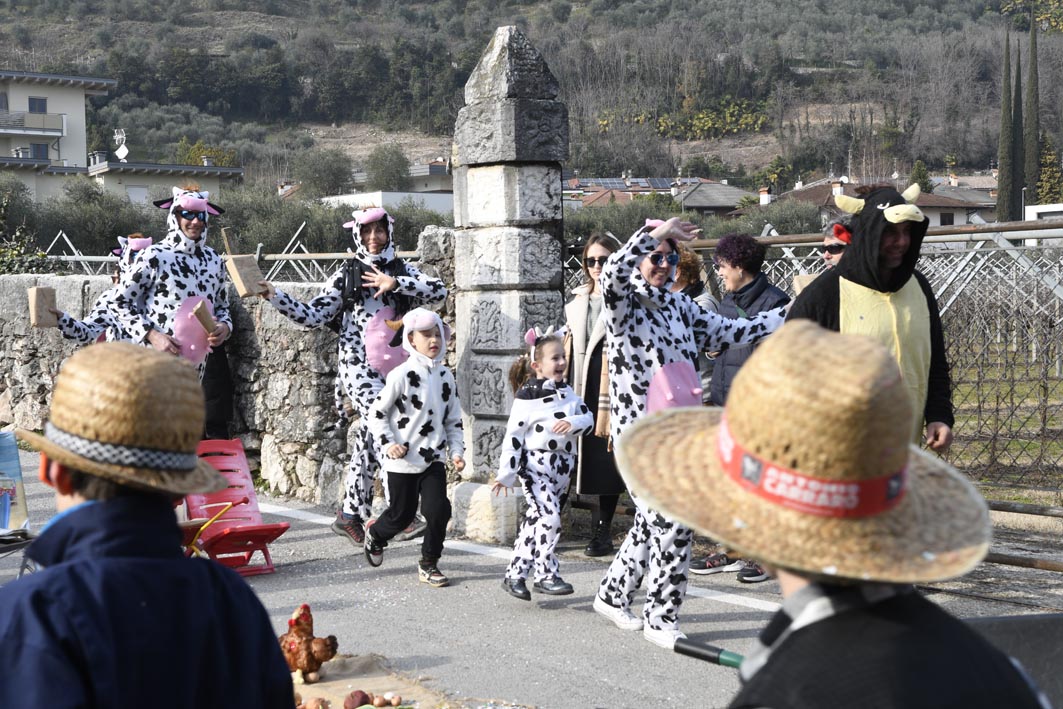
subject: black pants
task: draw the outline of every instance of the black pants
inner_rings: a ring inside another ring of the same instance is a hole
[[[415,517],[420,499],[421,512],[427,522],[422,544],[422,560],[436,562],[440,558],[446,533],[446,528],[452,513],[451,505],[446,493],[446,477],[444,465],[437,461],[420,473],[404,473],[386,472],[385,479],[389,494],[389,506],[369,529],[369,533],[382,545],[406,528]]]
[[[215,347],[207,356],[202,383],[206,407],[205,430],[204,439],[230,439],[229,426],[233,411],[233,385],[224,343]]]

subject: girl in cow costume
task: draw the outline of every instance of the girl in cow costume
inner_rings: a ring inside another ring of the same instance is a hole
[[[338,374],[344,390],[359,415],[341,509],[332,526],[333,531],[360,547],[364,542],[364,525],[371,513],[373,474],[379,467],[378,449],[366,424],[369,407],[383,388],[386,373],[406,359],[407,353],[399,346],[390,346],[394,333],[387,325],[387,320],[397,320],[414,307],[441,303],[448,292],[441,281],[427,276],[395,256],[393,233],[394,220],[382,207],[353,211],[354,219],[342,226],[353,230],[354,256],[332,275],[315,297],[306,303],[301,303],[264,280],[264,297],[294,323],[310,327],[327,325],[339,319],[339,345]]]
[[[202,381],[208,348],[222,344],[231,335],[232,323],[229,312],[226,270],[220,256],[206,244],[209,218],[224,211],[210,202],[208,192],[174,187],[172,197],[157,201],[155,205],[168,211],[166,237],[158,243],[145,248],[123,275],[114,298],[115,318],[134,343],[149,345],[160,351],[183,356],[196,365]],[[191,311],[201,301],[212,314],[217,327],[209,333],[205,332]]]

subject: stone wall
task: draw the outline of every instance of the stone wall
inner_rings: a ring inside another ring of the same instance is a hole
[[[336,426],[333,398],[336,370],[337,336],[327,329],[306,330],[283,317],[273,307],[257,298],[239,299],[231,292],[234,333],[226,346],[235,387],[233,434],[242,439],[254,469],[258,469],[271,491],[314,502],[336,505],[349,454],[346,430]],[[100,294],[111,285],[106,276],[0,275],[0,355],[7,364],[0,373],[0,426],[40,430],[45,423],[54,379],[63,360],[77,348],[54,329],[33,329],[28,322],[26,288],[41,285],[55,288],[59,308],[79,318],[84,317]],[[429,227],[419,236],[420,269],[453,284],[453,232],[447,228]],[[277,284],[294,297],[305,301],[318,292],[318,284]],[[450,295],[441,315],[453,324],[454,296]]]

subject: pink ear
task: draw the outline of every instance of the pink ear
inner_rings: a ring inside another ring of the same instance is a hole
[[[646,219],[645,223],[645,227],[653,229],[658,227],[664,224],[664,220],[654,219]]]
[[[128,239],[128,247],[135,252],[151,246],[152,240],[149,236],[144,238]]]
[[[536,332],[534,328],[530,328],[526,333],[524,337],[526,343],[530,346],[534,346],[537,336]]]

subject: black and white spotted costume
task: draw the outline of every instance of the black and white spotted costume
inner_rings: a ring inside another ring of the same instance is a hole
[[[615,440],[646,411],[652,382],[667,364],[694,361],[701,350],[721,351],[732,345],[752,343],[778,328],[785,319],[785,308],[767,311],[750,320],[730,320],[703,309],[684,294],[669,292],[675,267],[663,288],[652,287],[637,269],[642,259],[660,245],[648,226],[636,232],[605,264],[600,280],[603,290],[610,386],[610,434]],[[652,510],[632,496],[637,509],[633,525],[599,586],[599,597],[628,612],[635,593],[647,575],[647,598],[643,610],[643,622],[652,629],[675,629],[686,588],[693,532]],[[701,401],[699,389],[695,405]]]
[[[58,327],[64,338],[75,340],[78,344],[85,345],[101,340],[110,341],[131,341],[132,337],[124,330],[115,316],[115,301],[120,288],[116,285],[100,295],[84,320],[77,320],[64,312],[58,317]],[[125,273],[142,250],[151,244],[151,238],[135,239],[119,238],[120,248],[113,251],[118,258],[118,266],[120,275]]]
[[[169,210],[167,219],[168,233],[162,241],[145,249],[122,277],[114,301],[116,319],[134,343],[149,345],[148,335],[154,329],[174,337],[175,314],[185,301],[194,297],[203,297],[212,304],[214,322],[225,325],[232,331],[227,289],[228,277],[221,257],[207,244],[208,230],[205,226],[201,237],[194,241],[181,232],[175,211],[187,208],[205,212],[209,193],[173,188],[173,198],[156,204]],[[198,364],[199,375],[202,380],[206,360]],[[209,213],[221,212],[213,204]]]
[[[526,513],[516,540],[513,555],[505,576],[509,580],[525,579],[534,566],[534,579],[538,582],[558,575],[558,561],[555,551],[561,529],[561,511],[575,467],[579,437],[593,427],[593,416],[579,395],[566,383],[557,384],[553,380],[531,378],[516,392],[502,446],[497,482],[512,488],[519,480],[527,505]],[[567,420],[572,428],[564,434],[554,433],[551,428],[560,420]]]
[[[339,342],[338,375],[345,392],[359,415],[358,429],[354,433],[354,444],[345,485],[342,512],[363,522],[369,519],[371,514],[373,476],[379,465],[380,455],[367,425],[369,407],[384,386],[384,377],[369,363],[365,346],[367,330],[374,319],[394,319],[403,314],[396,311],[401,306],[399,296],[406,296],[412,305],[429,305],[443,302],[448,291],[440,280],[426,276],[409,264],[400,262],[401,275],[396,276],[397,288],[375,299],[373,288],[359,287],[360,296],[344,307],[343,290],[346,271],[342,268],[332,275],[315,297],[307,303],[299,302],[278,288],[270,301],[278,311],[296,323],[311,328],[327,324],[342,312]],[[384,213],[387,225],[388,242],[380,254],[370,254],[361,241],[359,218],[366,213],[383,210],[354,211],[355,221],[347,223],[353,227],[354,253],[358,262],[367,268],[374,266],[384,271],[395,258],[392,218]]]
[[[435,562],[441,557],[447,524],[452,512],[446,489],[444,465],[449,458],[464,457],[464,444],[460,402],[453,373],[443,363],[450,331],[435,312],[418,307],[403,317],[403,347],[409,358],[388,373],[383,389],[370,407],[367,423],[379,447],[384,486],[388,493],[388,508],[380,515],[369,534],[384,545],[412,521],[420,503],[426,526],[422,547],[422,560]],[[408,336],[414,330],[429,330],[438,327],[441,346],[434,358],[416,351]],[[401,458],[393,459],[386,455],[388,448],[396,444],[405,445],[408,452]]]

